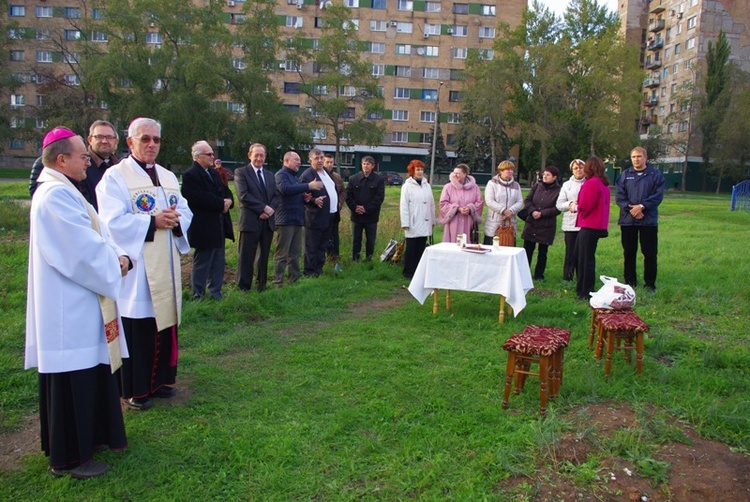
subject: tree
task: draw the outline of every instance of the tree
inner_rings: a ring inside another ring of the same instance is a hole
[[[446,154],[442,131],[440,126],[439,117],[436,117],[437,123],[435,127],[436,134],[435,137],[435,172],[445,172],[450,170],[450,162]],[[431,166],[432,152],[432,146],[433,136],[432,133],[428,137],[430,146],[425,162],[427,166]],[[429,181],[434,184],[432,177]]]
[[[729,68],[725,91],[729,96],[725,114],[716,131],[716,143],[714,147],[715,152],[713,165],[718,175],[716,192],[719,193],[722,178],[726,176],[735,181],[746,179],[749,173],[748,166],[750,159],[750,143],[747,139],[750,135],[750,75],[740,69],[732,63]]]
[[[385,126],[367,117],[382,114],[384,100],[378,89],[378,81],[371,74],[371,64],[361,56],[361,46],[357,33],[357,27],[351,18],[351,10],[342,5],[332,5],[325,8],[321,17],[322,35],[315,41],[296,36],[286,51],[287,62],[296,66],[300,82],[300,91],[307,97],[309,106],[300,112],[301,123],[310,128],[325,128],[333,134],[335,141],[335,164],[340,167],[340,151],[343,142],[377,145],[382,142]]]
[[[701,153],[703,161],[704,179],[703,189],[706,189],[707,174],[711,171],[711,158],[716,142],[716,134],[722,120],[725,115],[729,100],[724,91],[727,85],[729,77],[728,63],[731,50],[724,31],[720,31],[716,44],[709,40],[706,56],[705,97],[698,118],[703,136]]]
[[[674,112],[667,115],[666,122],[668,129],[668,134],[665,144],[683,159],[681,190],[685,192],[688,169],[688,161],[689,155],[692,151],[697,127],[694,118],[695,110],[700,102],[699,90],[693,80],[688,80],[681,85],[677,92],[672,95],[675,106]]]

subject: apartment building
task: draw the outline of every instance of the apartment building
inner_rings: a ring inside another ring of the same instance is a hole
[[[731,48],[730,58],[746,70],[750,70],[750,53],[747,49],[750,45],[750,0],[626,0],[622,0],[619,9],[623,30],[629,43],[638,43],[642,48],[642,64],[647,73],[642,89],[643,100],[639,126],[641,135],[645,138],[658,127],[661,132],[672,136],[691,137],[686,149],[673,146],[665,158],[659,160],[666,164],[673,164],[677,170],[687,157],[691,164],[700,164],[701,137],[695,122],[695,116],[685,98],[692,84],[703,85],[699,77],[705,62],[709,41],[716,43],[720,31],[724,31]]]
[[[448,156],[452,154],[456,129],[460,122],[464,83],[461,79],[467,57],[474,51],[488,59],[494,57],[492,48],[500,20],[514,27],[520,23],[526,0],[482,0],[478,2],[435,0],[342,0],[352,11],[352,19],[365,49],[363,55],[371,62],[372,74],[378,78],[385,100],[386,111],[380,116],[367,117],[385,122],[386,133],[380,146],[345,145],[344,164],[357,165],[361,155],[375,155],[384,170],[391,165],[405,165],[407,159],[427,155],[430,149],[429,141],[438,115]],[[27,107],[27,111],[15,119],[43,130],[47,125],[35,119],[33,110],[45,97],[35,91],[41,77],[35,70],[40,65],[56,66],[68,85],[76,86],[80,75],[66,70],[75,64],[76,53],[54,48],[53,32],[64,40],[75,40],[82,35],[76,27],[87,17],[98,19],[104,12],[79,0],[10,0],[8,17],[18,25],[7,34],[10,39],[9,69],[25,83],[11,96],[11,106],[18,110]],[[277,0],[275,13],[283,38],[297,35],[314,40],[320,36],[321,17],[330,0]],[[294,63],[286,60],[283,51],[279,56],[279,67],[273,69],[272,79],[278,95],[289,110],[309,106],[306,96],[300,92],[300,79]],[[16,138],[6,145],[6,153],[33,157],[39,150],[39,142]],[[244,0],[227,0],[224,8],[226,21],[230,26],[242,19]],[[316,145],[327,151],[333,151],[335,141],[330,131],[322,128],[312,132]],[[91,42],[107,43],[105,34],[91,33]],[[156,28],[150,36],[156,41],[160,36]],[[352,114],[362,113],[361,109],[354,108]]]

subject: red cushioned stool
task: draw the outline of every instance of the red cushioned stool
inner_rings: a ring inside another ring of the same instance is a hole
[[[595,359],[601,359],[605,339],[607,344],[607,357],[605,365],[605,375],[609,378],[613,353],[616,349],[625,351],[626,362],[631,363],[631,351],[635,348],[637,361],[637,374],[642,373],[642,361],[644,349],[644,333],[649,331],[649,326],[636,313],[628,313],[624,314],[599,314],[598,318],[601,328],[601,334],[598,338]],[[614,346],[617,340],[617,347]],[[619,342],[623,342],[622,347]]]
[[[558,394],[563,378],[563,362],[564,350],[570,339],[570,331],[559,328],[530,325],[525,328],[523,332],[512,336],[504,343],[503,349],[508,351],[508,360],[506,368],[506,377],[502,407],[507,409],[511,387],[515,376],[514,395],[518,395],[523,388],[528,375],[538,376],[540,380],[540,397],[541,405],[540,412],[543,416],[546,412],[546,405],[548,394],[551,400]],[[529,369],[532,363],[539,364],[539,372],[533,372]]]
[[[594,335],[601,336],[602,332],[600,323],[598,321],[598,314],[613,314],[634,313],[633,308],[615,309],[610,309],[590,307],[592,312],[591,317],[589,340],[588,345],[590,349],[594,347]]]

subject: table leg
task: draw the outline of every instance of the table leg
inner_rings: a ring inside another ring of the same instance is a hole
[[[449,310],[451,309],[451,292],[450,290],[446,290],[446,309]]]
[[[433,298],[433,314],[436,314],[438,311],[438,301],[439,291],[438,289],[434,289]]]
[[[500,296],[500,297],[499,318],[498,316],[499,323],[504,323],[505,311],[505,298],[502,294]]]

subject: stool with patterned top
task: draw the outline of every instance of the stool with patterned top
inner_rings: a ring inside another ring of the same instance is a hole
[[[633,308],[615,309],[610,309],[590,307],[592,311],[588,346],[591,350],[594,346],[594,339],[595,333],[599,336],[601,336],[601,327],[598,321],[598,314],[613,314],[634,313]]]
[[[636,313],[628,313],[624,314],[599,314],[598,318],[601,328],[601,333],[598,338],[595,359],[601,359],[605,339],[607,346],[607,356],[605,366],[605,375],[609,378],[613,353],[616,349],[625,351],[626,362],[631,363],[631,351],[635,348],[637,362],[636,366],[638,375],[642,372],[642,363],[644,348],[644,333],[649,331],[649,326]],[[622,340],[623,345],[619,346]],[[617,341],[617,347],[614,346]]]
[[[528,375],[538,376],[540,380],[540,397],[541,405],[540,412],[543,416],[546,412],[546,405],[548,394],[551,400],[558,395],[563,378],[563,366],[564,350],[570,339],[570,331],[560,328],[530,325],[526,327],[522,333],[512,335],[503,345],[503,349],[508,351],[508,361],[506,367],[506,376],[502,408],[507,409],[511,388],[515,376],[514,394],[518,395],[523,388]],[[529,369],[532,363],[539,364],[539,372],[533,372]]]

